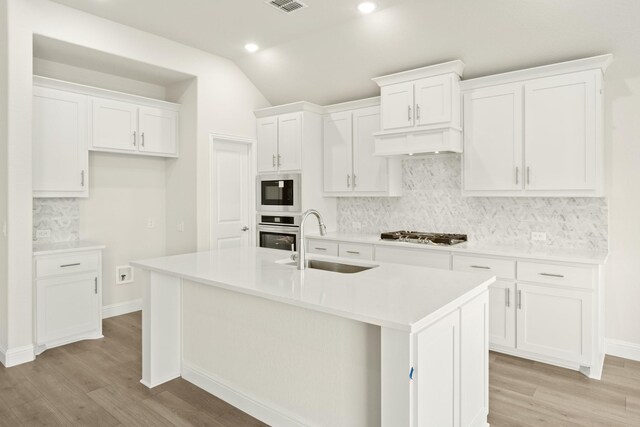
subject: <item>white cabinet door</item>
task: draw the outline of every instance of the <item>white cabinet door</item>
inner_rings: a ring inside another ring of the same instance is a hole
[[[579,363],[589,363],[591,344],[592,296],[590,291],[572,290],[557,288],[541,285],[517,283],[517,346],[519,350]]]
[[[588,71],[533,80],[525,84],[525,153],[527,190],[587,190],[596,188],[596,74],[600,71]]]
[[[419,426],[458,426],[460,413],[460,313],[456,310],[418,334],[417,352],[420,356],[420,362],[417,368],[417,386],[418,414]]]
[[[412,81],[408,83],[400,83],[381,87],[382,124],[382,130],[388,130],[412,127],[414,124],[414,85]]]
[[[380,107],[370,107],[353,111],[353,154],[354,158],[353,167],[353,187],[355,192],[383,192],[387,191],[388,183],[388,161],[386,157],[379,157],[373,156],[375,149],[375,140],[372,134],[380,130]]]
[[[177,155],[177,126],[178,114],[176,111],[147,107],[139,107],[139,121],[140,143],[139,148],[140,152],[151,154],[169,155],[173,156]]]
[[[452,120],[452,92],[453,78],[450,74],[423,79],[415,82],[415,120],[417,126],[426,126],[449,122]]]
[[[87,136],[87,97],[83,95],[35,86],[33,94],[33,119],[32,123],[33,133],[33,189],[35,197],[87,197],[88,179],[87,171],[88,161]]]
[[[351,112],[341,112],[325,116],[323,120],[324,126],[323,148],[324,192],[346,192],[352,190],[352,116]]]
[[[266,118],[261,118],[257,120],[257,145],[258,157],[257,161],[258,172],[272,172],[277,171],[278,131],[278,117],[268,117]]]
[[[99,98],[91,98],[91,120],[90,147],[104,151],[136,152],[139,140],[138,129],[138,108],[136,105],[124,102]]]
[[[483,191],[518,190],[523,188],[522,165],[522,84],[512,84],[479,89],[464,94],[464,190],[469,191]]]
[[[301,159],[302,131],[302,113],[291,113],[282,115],[278,117],[278,157],[277,161],[280,172],[294,171],[302,170]]]
[[[101,312],[97,275],[93,273],[83,274],[37,280],[37,344],[42,344],[79,334],[99,329],[100,316]]]
[[[489,338],[490,344],[510,348],[515,348],[516,342],[516,287],[514,282],[504,281],[497,280],[489,288],[489,299],[490,303],[489,320]]]

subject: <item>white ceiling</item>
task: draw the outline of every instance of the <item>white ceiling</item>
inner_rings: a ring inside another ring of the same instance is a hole
[[[355,9],[360,0],[302,0],[311,7],[289,15],[282,14],[258,0],[53,0],[90,13],[175,40],[234,60],[263,93],[274,105],[301,100],[326,104],[376,95],[378,88],[370,79],[377,76],[454,59],[462,59],[467,65],[465,72],[466,78],[611,52],[617,57],[610,70],[622,76],[640,76],[640,27],[637,23],[640,16],[640,0],[442,0],[378,0],[379,10],[363,17]],[[262,47],[256,54],[247,54],[242,47],[247,41],[254,41]]]

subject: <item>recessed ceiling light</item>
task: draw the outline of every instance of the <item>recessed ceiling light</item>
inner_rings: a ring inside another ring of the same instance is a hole
[[[253,53],[259,50],[259,46],[257,44],[253,43],[247,43],[245,46],[245,48],[248,52]]]
[[[358,5],[358,10],[363,14],[368,14],[372,12],[376,9],[376,4],[372,2],[363,2]]]

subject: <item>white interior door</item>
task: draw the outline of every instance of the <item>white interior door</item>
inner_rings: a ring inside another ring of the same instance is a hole
[[[214,140],[212,148],[211,161],[211,209],[212,215],[210,249],[217,249],[249,246],[251,241],[250,206],[250,198],[252,194],[250,190],[250,145],[242,143]]]

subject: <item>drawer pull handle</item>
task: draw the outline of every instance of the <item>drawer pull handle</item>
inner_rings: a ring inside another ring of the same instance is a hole
[[[328,248],[316,247],[314,249],[322,251],[326,251],[327,249]]]
[[[81,263],[71,263],[73,264],[68,264],[60,265],[61,268],[63,268],[77,266],[81,265]]]
[[[346,251],[346,253],[359,255],[361,253],[358,251],[348,251],[350,250]]]
[[[565,276],[560,274],[544,273],[538,273],[542,276],[552,277],[559,278],[564,278]]]
[[[490,270],[491,268],[487,266],[472,265],[469,267],[473,268],[480,269]]]

